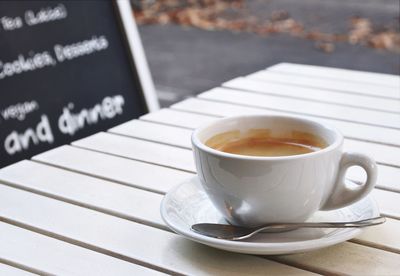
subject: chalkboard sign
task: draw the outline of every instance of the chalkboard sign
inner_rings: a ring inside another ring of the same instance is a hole
[[[4,166],[52,148],[109,128],[118,124],[137,117],[149,111],[157,108],[154,91],[130,6],[129,1],[0,1],[0,167]]]

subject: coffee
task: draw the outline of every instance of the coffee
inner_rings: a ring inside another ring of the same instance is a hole
[[[326,142],[320,137],[310,133],[296,131],[292,131],[287,133],[274,134],[268,129],[251,129],[244,133],[238,130],[226,132],[216,135],[207,140],[205,144],[212,148],[223,152],[242,155],[255,156],[286,156],[304,154],[317,151],[327,146]]]

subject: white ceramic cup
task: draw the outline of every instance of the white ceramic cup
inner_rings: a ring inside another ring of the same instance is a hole
[[[343,142],[343,135],[337,130],[329,126],[313,121],[296,117],[282,116],[252,115],[226,118],[217,120],[195,130],[192,135],[192,143],[197,172],[204,189],[215,206],[231,224],[245,226],[255,226],[272,222],[303,222],[318,210],[329,210],[344,207],[359,200],[368,194],[375,185],[377,176],[377,165],[370,157],[360,153],[342,152]],[[251,129],[261,129],[272,130],[272,135],[279,137],[289,131],[299,131],[313,134],[319,136],[327,142],[328,146],[320,150],[309,153],[289,156],[267,157],[249,156],[226,153],[208,147],[205,143],[208,139],[218,134],[235,130],[246,132]],[[347,169],[352,166],[360,166],[366,171],[367,177],[366,182],[362,185],[355,185],[348,187],[345,183],[345,176]]]

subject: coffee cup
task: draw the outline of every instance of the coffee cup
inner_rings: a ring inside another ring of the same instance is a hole
[[[192,133],[192,143],[198,176],[202,186],[213,204],[230,224],[242,226],[258,226],[266,223],[279,222],[303,222],[320,210],[329,210],[341,208],[351,204],[366,196],[376,184],[377,168],[375,161],[363,154],[352,152],[343,152],[343,135],[333,127],[311,120],[289,116],[249,115],[219,119],[198,128]],[[361,166],[367,174],[365,184],[349,186],[344,182],[347,169],[353,166]],[[273,152],[258,152],[258,144],[255,144],[256,155],[252,143],[264,143],[272,143],[277,150]],[[306,147],[305,152],[292,151],[292,147]],[[230,152],[221,150],[221,146],[227,148],[234,149]],[[244,147],[245,153],[236,150],[243,150]],[[249,155],[246,150],[251,150]]]

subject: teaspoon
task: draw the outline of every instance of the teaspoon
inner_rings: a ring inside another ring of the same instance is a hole
[[[376,225],[384,223],[386,221],[385,217],[381,216],[352,222],[315,222],[293,223],[272,223],[256,227],[250,227],[250,228],[231,225],[208,223],[201,223],[192,225],[191,230],[197,233],[210,237],[229,240],[243,240],[249,238],[262,231],[271,233],[282,232],[292,230],[299,228],[358,228]]]

